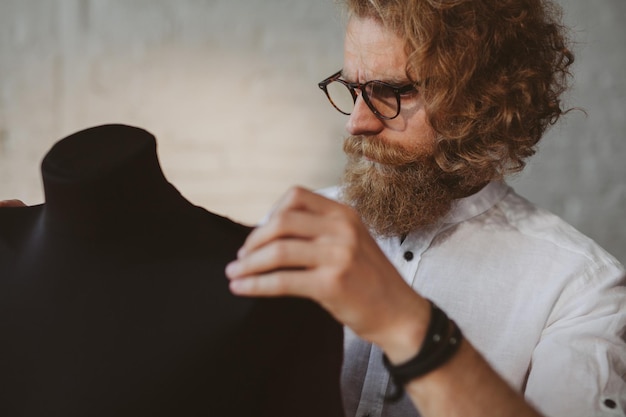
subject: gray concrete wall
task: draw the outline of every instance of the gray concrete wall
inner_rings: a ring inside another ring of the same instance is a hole
[[[39,161],[55,141],[77,130],[102,123],[119,122],[145,127],[157,136],[160,158],[167,177],[193,202],[243,222],[256,222],[289,185],[300,184],[314,188],[336,183],[344,160],[340,152],[344,118],[329,107],[317,87],[317,82],[341,66],[342,21],[333,0],[0,0],[0,198],[20,198],[31,204],[44,201],[39,178]],[[532,160],[526,172],[512,181],[523,194],[560,215],[614,253],[622,261],[626,260],[626,169],[625,120],[626,27],[626,2],[622,0],[562,0],[577,43],[576,84],[567,104],[585,108],[588,116],[576,111],[548,133],[537,157]]]

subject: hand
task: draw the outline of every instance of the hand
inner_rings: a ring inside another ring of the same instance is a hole
[[[227,266],[226,273],[231,281],[230,288],[234,294],[248,296],[298,296],[310,298],[318,302],[337,319],[363,338],[379,345],[389,355],[398,359],[411,357],[419,349],[429,318],[429,303],[408,286],[374,241],[354,210],[347,206],[325,198],[302,188],[293,188],[280,200],[267,222],[252,232],[238,253],[238,259]]]
[[[419,351],[430,316],[430,303],[408,286],[371,237],[355,212],[350,208],[301,188],[293,188],[282,198],[266,224],[256,229],[251,233],[238,254],[238,259],[227,266],[226,271],[232,292],[239,295],[256,296],[277,296],[286,295],[307,297],[315,300],[328,310],[337,320],[348,326],[360,336],[381,347],[393,363],[401,363],[412,357]],[[493,414],[494,409],[501,415],[538,415],[487,363],[467,340],[463,339],[459,352],[442,367],[408,383],[405,388],[410,398],[424,416],[456,415],[481,416]]]
[[[27,205],[20,200],[16,199],[12,199],[10,200],[0,200],[0,208],[5,207],[27,207],[25,206]]]

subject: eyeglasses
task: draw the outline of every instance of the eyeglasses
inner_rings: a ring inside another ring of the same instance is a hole
[[[409,84],[402,86],[397,86],[378,80],[372,80],[362,84],[349,82],[341,79],[341,70],[317,84],[321,90],[323,90],[332,105],[340,112],[346,115],[350,115],[354,108],[359,92],[369,108],[378,118],[386,120],[394,119],[400,112],[401,95],[414,91],[417,91],[416,84]]]

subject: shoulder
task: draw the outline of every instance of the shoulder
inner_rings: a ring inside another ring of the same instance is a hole
[[[615,264],[620,264],[617,260],[592,239],[555,214],[532,203],[512,190],[495,206],[504,217],[508,225],[516,230],[520,235],[532,240],[536,243],[541,243],[553,247],[557,250],[587,258],[591,261],[600,261]]]
[[[447,256],[454,256],[465,259],[473,265],[472,272],[488,273],[494,269],[505,271],[510,280],[515,281],[522,279],[526,282],[548,280],[561,288],[565,285],[580,288],[603,279],[614,281],[624,274],[624,268],[615,258],[594,241],[553,213],[537,206],[519,195],[508,185],[502,183],[490,185],[476,194],[458,201],[444,228],[433,243],[432,249]]]
[[[543,271],[542,276],[561,275],[570,288],[580,290],[600,281],[618,283],[623,280],[625,274],[623,265],[611,254],[592,239],[555,214],[532,203],[510,188],[508,193],[496,204],[484,214],[484,218],[476,219],[482,227],[481,233],[485,239],[483,248],[498,246],[508,248],[508,257],[511,262],[517,261],[527,264],[526,268],[538,272]]]

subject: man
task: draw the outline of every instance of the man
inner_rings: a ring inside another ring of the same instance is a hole
[[[573,60],[554,3],[541,0],[346,0],[349,13],[342,70],[320,83],[334,107],[348,116],[345,150],[348,159],[343,186],[317,194],[298,187],[287,192],[263,225],[251,233],[235,261],[227,267],[233,293],[245,296],[296,295],[315,299],[347,327],[342,382],[344,405],[348,416],[564,416],[619,416],[626,411],[626,343],[626,296],[623,267],[597,245],[554,216],[528,203],[502,182],[506,174],[521,170],[546,128],[564,114],[558,97],[566,90],[569,66]],[[394,397],[403,390],[407,394],[397,402]]]

